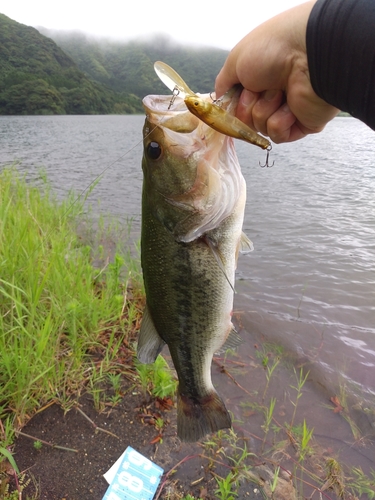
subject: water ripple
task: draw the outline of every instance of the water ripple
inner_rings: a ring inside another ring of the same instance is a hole
[[[375,151],[374,132],[356,120],[349,118],[337,118],[321,133],[292,144],[275,145],[272,154],[276,166],[268,169],[259,169],[258,160],[264,161],[264,152],[240,142],[236,146],[247,185],[248,198],[244,229],[254,243],[255,251],[239,258],[236,302],[249,318],[255,310],[263,319],[262,332],[281,343],[288,343],[298,352],[309,352],[322,342],[325,347],[318,352],[321,369],[334,373],[342,372],[345,378],[374,393],[373,372],[375,348],[375,196]],[[37,179],[39,167],[43,166],[58,195],[63,197],[71,188],[80,193],[105,169],[110,166],[88,199],[95,213],[108,212],[121,218],[133,220],[133,238],[139,238],[142,175],[141,166],[142,147],[139,143],[144,117],[138,116],[4,117],[0,118],[0,166],[16,161],[29,177]]]

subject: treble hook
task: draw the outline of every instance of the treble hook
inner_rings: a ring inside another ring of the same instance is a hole
[[[265,163],[266,164],[262,165],[259,160],[259,166],[262,168],[268,167],[267,168],[273,167],[273,166],[275,162],[273,160],[272,164],[269,164],[269,156],[272,149],[272,145],[271,144],[267,147],[266,151],[267,151]]]

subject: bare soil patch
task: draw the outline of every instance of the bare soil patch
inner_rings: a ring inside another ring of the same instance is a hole
[[[214,493],[218,486],[213,475],[218,474],[227,475],[230,468],[216,467],[214,474],[207,460],[202,457],[203,450],[199,444],[183,444],[176,436],[175,408],[165,410],[158,400],[150,401],[128,380],[128,386],[123,388],[127,393],[120,403],[99,413],[94,407],[92,397],[87,394],[80,399],[78,408],[98,426],[108,432],[99,431],[74,407],[65,412],[59,405],[54,404],[36,414],[21,431],[34,437],[61,446],[78,450],[77,452],[67,451],[44,445],[39,449],[35,448],[33,439],[21,435],[17,438],[14,450],[14,456],[19,467],[25,474],[25,482],[30,481],[23,492],[23,498],[37,498],[43,500],[100,500],[104,495],[108,485],[103,475],[118,458],[129,445],[162,467],[165,471],[156,498],[180,499],[189,493],[197,498],[210,499],[216,498]],[[254,491],[254,484],[248,483],[243,488],[240,498],[261,498]],[[166,424],[162,436],[154,425],[154,416],[162,416]],[[177,472],[171,473],[174,468]]]

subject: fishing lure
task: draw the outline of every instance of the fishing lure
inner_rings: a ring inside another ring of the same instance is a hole
[[[215,130],[223,134],[258,146],[267,151],[266,163],[263,166],[259,163],[262,168],[273,166],[268,163],[269,158],[269,154],[272,148],[270,141],[257,133],[240,120],[223,109],[216,101],[210,102],[204,99],[192,90],[175,70],[165,63],[158,61],[154,64],[155,71],[161,80],[172,92],[172,97],[168,110],[172,106],[177,95],[183,98],[186,105],[190,112],[196,116],[202,121]]]
[[[268,149],[271,145],[269,140],[258,134],[237,118],[216,104],[205,100],[198,96],[189,95],[185,97],[184,101],[188,109],[192,113],[213,129],[225,135],[245,141],[258,146],[264,149]]]

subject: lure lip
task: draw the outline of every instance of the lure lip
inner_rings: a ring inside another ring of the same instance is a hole
[[[173,94],[177,91],[179,96],[183,98],[189,95],[197,95],[189,87],[186,83],[181,77],[175,70],[165,63],[161,61],[156,61],[154,64],[154,69],[156,73],[159,78]]]

